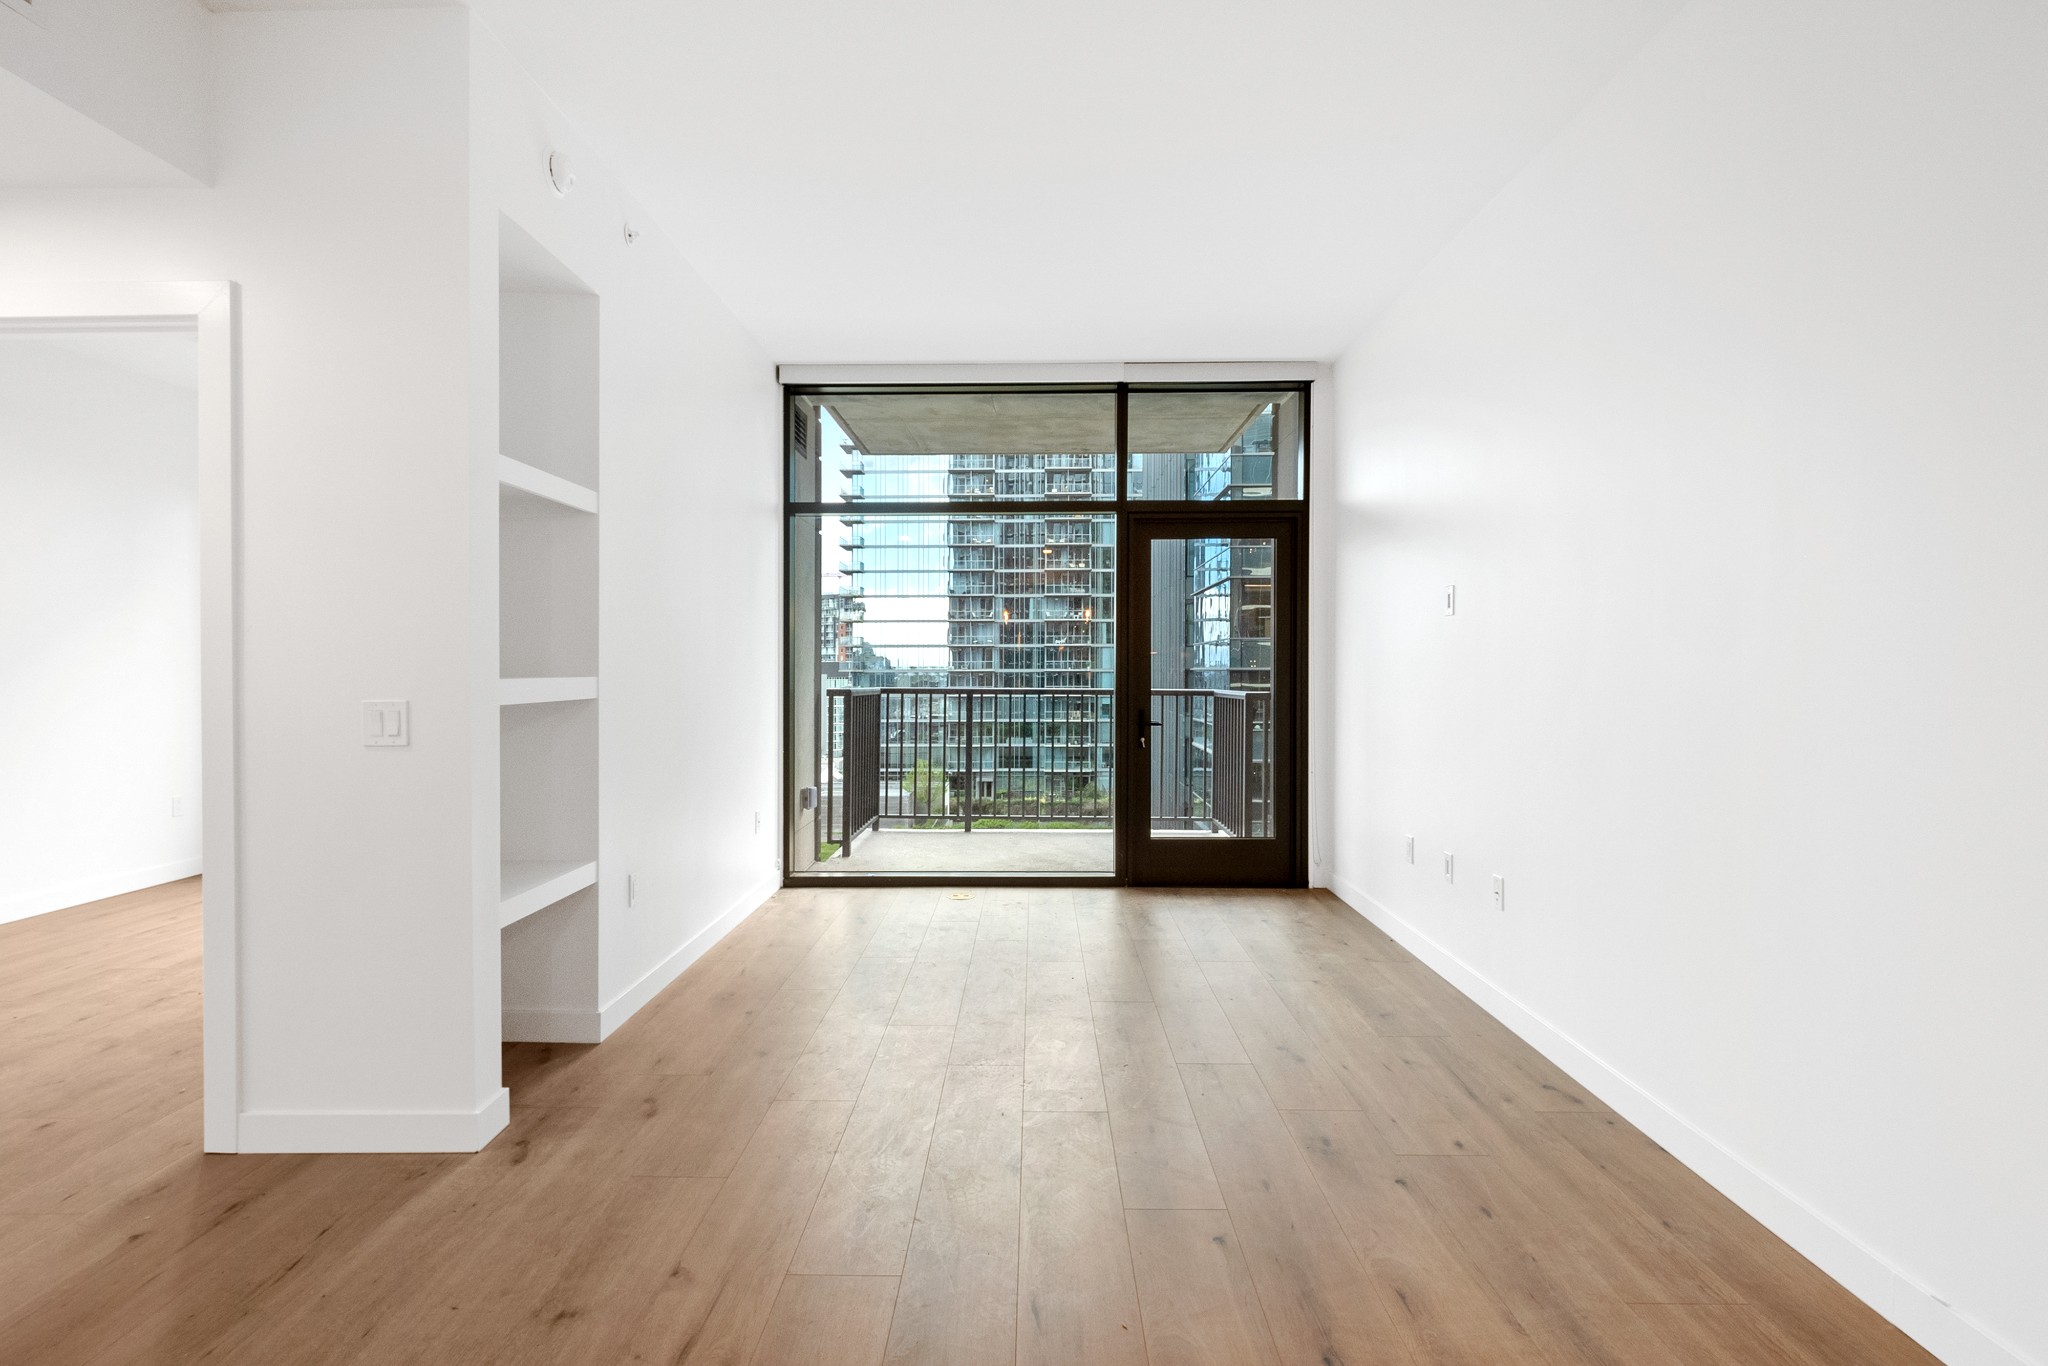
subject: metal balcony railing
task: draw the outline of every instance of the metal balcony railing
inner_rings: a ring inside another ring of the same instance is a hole
[[[825,694],[821,840],[848,854],[855,838],[874,828],[1108,828],[1114,825],[1114,690],[1078,686],[1035,688],[982,687],[834,689]],[[1154,689],[1148,698],[1145,762],[1150,784],[1149,820],[1152,830],[1251,837],[1271,835],[1270,695],[1230,690]]]

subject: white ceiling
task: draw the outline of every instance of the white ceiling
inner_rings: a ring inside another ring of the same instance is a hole
[[[781,362],[1331,358],[1564,124],[1682,0],[911,0],[475,0],[471,3]]]
[[[92,188],[181,186],[193,183],[181,172],[9,70],[0,67],[0,188]],[[0,15],[0,22],[22,22],[9,15]]]

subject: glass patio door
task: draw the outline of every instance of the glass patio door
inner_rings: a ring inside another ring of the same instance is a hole
[[[1148,885],[1291,885],[1301,879],[1299,780],[1295,735],[1301,704],[1298,523],[1296,518],[1218,514],[1133,514],[1126,527],[1126,650],[1119,680],[1123,738],[1121,833],[1128,881]]]

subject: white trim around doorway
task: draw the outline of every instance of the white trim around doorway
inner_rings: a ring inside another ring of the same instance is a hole
[[[198,467],[201,549],[201,663],[203,859],[203,1145],[209,1153],[239,1150],[238,904],[239,646],[239,316],[237,288],[230,282],[126,283],[0,283],[0,333],[93,330],[192,331],[197,341]]]

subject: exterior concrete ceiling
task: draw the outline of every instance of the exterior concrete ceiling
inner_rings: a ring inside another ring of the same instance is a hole
[[[1112,454],[1117,450],[1114,394],[940,393],[839,394],[823,400],[854,444],[867,454]],[[1211,391],[1134,396],[1129,410],[1131,451],[1192,453],[1224,451],[1274,396],[1269,393]]]
[[[726,301],[782,363],[1329,358],[1344,347],[1650,36],[1680,0],[1066,0],[970,5],[953,0],[765,0],[747,5],[688,0],[472,0],[475,10],[621,174]]]

